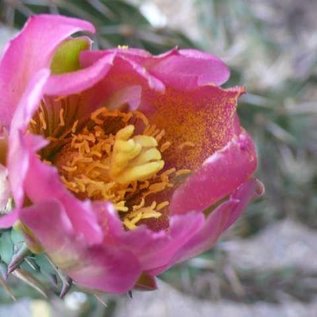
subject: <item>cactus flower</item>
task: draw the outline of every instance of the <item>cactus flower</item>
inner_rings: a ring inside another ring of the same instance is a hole
[[[0,218],[0,226],[7,229],[17,221],[22,225],[30,249],[45,252],[53,262],[81,287],[113,293],[124,293],[136,286],[155,287],[154,277],[174,265],[211,248],[222,233],[235,221],[252,198],[261,193],[262,188],[253,176],[257,163],[255,148],[252,139],[240,125],[236,112],[237,100],[244,90],[241,86],[225,89],[220,87],[229,77],[228,68],[219,58],[193,49],[177,49],[155,56],[143,50],[124,47],[97,51],[91,50],[91,40],[86,36],[70,37],[80,31],[94,33],[94,27],[89,22],[61,16],[40,15],[30,18],[24,28],[6,47],[0,65],[0,130],[6,141],[5,168],[14,202],[14,210]]]

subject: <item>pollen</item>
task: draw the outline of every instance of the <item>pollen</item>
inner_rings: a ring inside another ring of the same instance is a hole
[[[157,198],[163,195],[157,195],[174,186],[170,176],[176,177],[176,169],[171,168],[164,170],[165,163],[162,154],[163,150],[171,146],[172,142],[164,140],[165,131],[150,125],[149,121],[143,113],[137,111],[131,112],[126,112],[101,108],[92,113],[84,128],[76,132],[73,125],[70,140],[62,148],[54,158],[53,163],[58,169],[61,179],[67,188],[80,199],[105,200],[111,201],[119,213],[125,227],[130,230],[134,229],[144,220],[161,218],[162,212],[169,206],[169,201]],[[63,123],[63,113],[60,113],[59,124]],[[77,121],[73,124],[77,126]]]

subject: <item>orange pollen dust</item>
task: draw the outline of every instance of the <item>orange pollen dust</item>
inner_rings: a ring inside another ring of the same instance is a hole
[[[80,199],[103,200],[111,201],[117,209],[126,228],[133,229],[145,219],[156,219],[162,216],[162,212],[169,205],[169,201],[158,197],[163,197],[165,191],[173,187],[174,180],[180,175],[188,175],[191,171],[187,169],[176,170],[175,168],[164,169],[165,163],[161,155],[173,144],[169,141],[164,140],[165,131],[158,128],[154,125],[150,125],[144,114],[138,111],[126,112],[115,110],[110,111],[106,108],[102,107],[91,114],[90,118],[83,128],[77,129],[77,121],[70,127],[68,136],[63,140],[63,144],[54,156],[50,163],[56,166],[62,180],[66,187]],[[36,120],[41,128],[45,130],[46,126],[45,118],[38,112]],[[64,111],[61,107],[59,114],[59,126],[65,126]],[[57,142],[61,143],[61,139],[57,141],[47,136],[51,143]]]

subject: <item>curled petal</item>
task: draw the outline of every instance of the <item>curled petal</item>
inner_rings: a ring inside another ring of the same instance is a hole
[[[255,148],[251,138],[246,132],[242,132],[238,137],[234,137],[223,149],[216,152],[204,161],[202,166],[191,176],[175,192],[171,201],[170,210],[172,214],[180,214],[185,213],[189,210],[204,210],[232,192],[240,185],[246,181],[254,172],[257,164]]]
[[[115,49],[103,51],[84,52],[82,55],[82,64],[88,65],[93,63],[105,54],[114,53],[129,61],[140,65],[151,74],[169,86],[178,89],[191,89],[210,84],[220,85],[226,82],[230,75],[229,70],[225,63],[218,58],[210,54],[193,49],[174,49],[166,53],[160,55],[154,56],[145,51],[137,49]]]
[[[40,141],[37,137],[32,138],[28,136],[25,136],[25,131],[28,124],[41,99],[44,85],[46,84],[49,74],[49,70],[43,69],[34,75],[23,95],[11,122],[11,128],[9,138],[10,148],[9,146],[8,161],[9,180],[16,206],[20,207],[22,205],[24,198],[24,182],[26,173],[30,166],[29,163],[29,155],[30,151],[36,151],[39,147],[44,146],[46,142]]]
[[[243,184],[236,190],[232,194],[227,201],[224,202],[209,214],[204,224],[198,232],[180,248],[175,256],[171,261],[168,266],[163,266],[151,272],[152,274],[156,275],[166,270],[176,263],[183,261],[199,254],[211,248],[215,243],[223,232],[231,226],[237,219],[250,201],[252,198],[263,195],[263,186],[257,179],[251,179]]]
[[[230,75],[228,67],[218,58],[212,55],[193,49],[183,49],[179,50],[175,49],[162,55],[157,56],[153,61],[144,63],[148,69],[149,72],[158,78],[167,85],[176,89],[183,89],[188,90],[195,89],[199,86],[204,86],[209,84],[220,85],[227,81]]]
[[[96,222],[96,217],[90,207],[89,202],[81,202],[72,196],[72,195],[63,185],[56,169],[40,161],[36,153],[40,149],[48,143],[42,137],[29,134],[25,134],[26,127],[34,112],[41,98],[43,87],[47,80],[49,71],[41,70],[30,84],[30,91],[27,89],[16,111],[11,125],[12,127],[9,138],[10,144],[8,160],[9,180],[16,206],[20,208],[24,201],[25,191],[29,199],[34,203],[39,203],[52,196],[62,201],[66,206],[66,210],[74,228],[84,236],[90,244],[102,240],[102,233]]]
[[[184,246],[179,252],[176,258],[178,258],[177,262],[182,261],[207,250],[211,248],[216,241],[218,240],[219,236],[235,222],[251,200],[262,195],[264,190],[262,185],[257,179],[250,179],[235,190],[228,200],[224,202],[220,205],[208,215],[206,222],[202,230],[187,243]]]
[[[82,102],[90,112],[101,106],[109,106],[113,109],[116,105],[121,106],[128,104],[130,110],[134,110],[139,106],[141,99],[139,98],[143,95],[144,91],[151,90],[158,92],[160,94],[165,88],[164,84],[146,71],[142,66],[124,58],[123,59],[117,52],[114,57],[113,64],[105,76],[93,86],[85,91],[81,93]],[[108,53],[104,53],[101,58],[96,60],[96,62],[82,70],[84,77],[87,70],[91,67],[105,59],[110,58]],[[83,59],[89,58],[91,52],[84,52],[81,54]],[[117,104],[122,101],[125,104]]]
[[[163,92],[166,86],[176,89],[187,90],[193,90],[200,86],[213,85],[220,85],[227,81],[230,75],[228,67],[218,57],[192,49],[174,49],[166,53],[160,55],[154,56],[145,51],[137,49],[112,49],[103,51],[84,51],[81,55],[81,63],[83,67],[88,67],[92,65],[109,54],[115,54],[120,58],[124,60],[131,65],[134,71],[147,79],[149,88]]]
[[[139,261],[143,271],[150,272],[154,269],[168,264],[180,248],[193,237],[202,227],[204,223],[204,214],[195,212],[180,216],[174,216],[171,220],[169,230],[162,230],[158,232],[154,232],[143,225],[134,230],[130,231],[125,231],[119,218],[111,205],[95,204],[95,209],[98,213],[101,224],[105,231],[105,243],[115,245],[119,248],[126,248],[132,251]]]
[[[115,55],[116,57],[111,74],[108,75],[112,78],[107,78],[110,84],[123,85],[135,84],[139,82],[143,84],[145,88],[159,92],[163,92],[165,90],[165,86],[163,82],[159,79],[151,74],[143,64],[136,61],[132,58],[129,58],[124,51],[117,49],[118,50],[93,51],[88,51],[82,52],[80,57],[82,66],[87,67],[91,66],[95,63],[109,55]],[[116,91],[116,89],[112,89],[112,91]]]
[[[80,31],[87,31],[94,32],[94,27],[88,22],[77,19],[54,15],[38,15],[30,18],[23,29],[6,47],[0,65],[0,92],[1,90],[0,101],[1,106],[0,115],[0,124],[6,127],[10,126],[10,121],[22,95],[35,74],[43,68],[49,68],[53,52],[60,43],[74,33]]]
[[[113,61],[115,56],[112,54],[103,57],[89,67],[72,72],[70,72],[58,75],[52,75],[50,78],[45,90],[45,94],[52,95],[62,96],[79,93],[93,86],[107,75],[113,64]]]
[[[48,197],[53,197],[59,200],[63,205],[68,218],[72,225],[75,232],[85,237],[87,243],[92,244],[101,243],[103,236],[101,229],[97,223],[96,215],[93,211],[90,200],[81,201],[74,197],[65,187],[61,182],[59,174],[55,168],[44,163],[33,153],[30,154],[30,165],[32,166],[27,173],[24,187],[29,199],[34,203],[40,203],[47,200]]]
[[[180,248],[195,235],[195,234],[202,226],[204,222],[203,214],[195,213],[189,213],[180,217],[175,217],[170,220],[170,229],[166,232],[162,231],[157,233],[149,230],[143,231],[141,227],[138,233],[136,230],[131,233],[125,241],[125,243],[131,247],[138,256],[142,265],[143,270],[149,273],[151,273],[154,268],[169,264],[171,260],[175,255],[179,248]]]
[[[129,59],[131,58],[134,62],[141,64],[148,58],[150,58],[153,56],[149,53],[141,49],[135,49],[133,48],[125,49],[116,48],[114,49],[86,51],[85,51],[81,53],[80,60],[82,67],[87,67],[91,65],[97,61],[99,59],[106,55],[111,54],[121,55]]]

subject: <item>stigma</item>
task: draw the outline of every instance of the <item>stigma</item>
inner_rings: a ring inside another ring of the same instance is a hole
[[[157,149],[158,143],[152,136],[140,135],[132,136],[134,132],[135,128],[133,125],[128,125],[116,133],[115,141],[113,146],[113,150],[110,162],[110,169],[109,173],[111,178],[115,181],[121,184],[128,184],[134,181],[144,181],[156,175],[164,166],[164,162],[161,158],[161,152]]]

